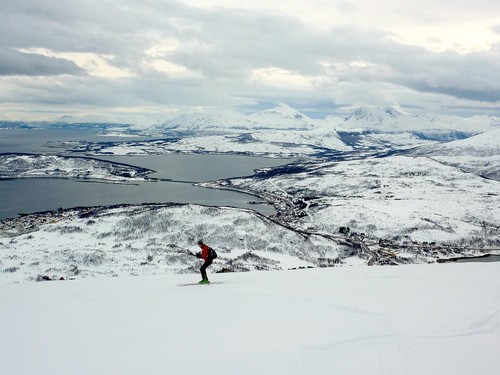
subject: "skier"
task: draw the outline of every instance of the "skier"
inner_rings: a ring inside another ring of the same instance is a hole
[[[200,269],[200,274],[201,272],[202,280],[198,283],[201,284],[208,284],[210,283],[207,276],[206,270],[212,263],[215,258],[213,255],[213,250],[208,246],[201,240],[198,241],[198,246],[200,247],[201,251],[196,254],[197,257],[204,260],[204,262]]]

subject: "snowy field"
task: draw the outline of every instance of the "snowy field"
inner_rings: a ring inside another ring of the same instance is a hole
[[[421,265],[393,267],[350,267],[293,271],[250,272],[208,276],[222,284],[181,287],[177,284],[199,280],[197,275],[166,275],[61,281],[0,286],[0,373],[12,375],[41,374],[104,375],[195,374],[286,375],[301,374],[420,375],[424,374],[489,375],[498,373],[498,349],[500,345],[500,263]]]

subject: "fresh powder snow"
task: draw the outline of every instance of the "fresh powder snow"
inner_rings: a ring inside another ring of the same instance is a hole
[[[0,286],[0,373],[9,375],[46,374],[98,375],[181,374],[232,375],[279,374],[419,375],[423,374],[488,375],[497,373],[500,341],[500,263],[467,263],[469,264],[419,265],[392,267],[350,267],[287,271],[256,272],[209,275],[212,280],[224,283],[179,287],[180,283],[197,281],[197,275],[166,275],[29,283]]]

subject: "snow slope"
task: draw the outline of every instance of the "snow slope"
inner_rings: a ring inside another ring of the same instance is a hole
[[[295,109],[283,103],[278,106],[261,112],[254,113],[246,117],[250,121],[260,125],[255,127],[262,129],[263,128],[286,130],[311,130],[315,125],[315,121],[309,117]]]
[[[278,270],[299,267],[318,266],[327,259],[338,262],[346,258],[345,247],[317,236],[305,237],[252,211],[230,208],[193,205],[158,204],[133,206],[80,209],[69,210],[62,213],[49,213],[5,221],[0,227],[0,285],[5,283],[33,281],[46,276],[57,279],[142,275],[170,273],[193,273],[200,267],[199,261],[187,252],[198,252],[197,240],[202,238],[220,254],[214,271],[219,271],[223,268],[234,271],[265,270]]]
[[[496,129],[462,140],[441,144],[429,146],[425,146],[412,150],[411,154],[418,156],[428,156],[445,164],[455,166],[469,172],[475,173],[484,177],[500,181],[500,129]]]
[[[197,281],[197,275],[177,275],[129,278],[116,278],[0,286],[0,373],[12,375],[40,374],[105,375],[169,374],[244,375],[266,374],[281,375],[323,374],[376,375],[420,375],[424,374],[489,375],[498,372],[498,350],[500,343],[500,263],[382,267],[356,267],[211,275],[212,279],[224,282],[207,286],[178,287],[178,283]]]
[[[430,146],[424,146],[414,151],[414,154],[425,155],[434,155],[449,156],[453,157],[458,156],[466,156],[481,157],[496,156],[500,155],[500,129],[495,129],[466,139]]]
[[[481,116],[475,116],[467,118],[449,115],[425,114],[424,115],[404,113],[391,107],[375,107],[367,108],[363,107],[357,109],[347,116],[341,121],[336,117],[328,117],[326,120],[332,123],[337,123],[337,127],[344,130],[353,129],[359,129],[388,132],[398,132],[432,130],[452,130],[477,133],[491,130],[500,126],[500,119],[495,117]]]
[[[143,130],[149,128],[157,130],[174,130],[188,132],[211,132],[216,133],[220,132],[229,133],[244,131],[253,131],[269,129],[280,130],[307,130],[314,127],[315,121],[307,116],[283,103],[276,107],[246,116],[237,112],[225,111],[218,111],[202,109],[186,109],[171,113],[165,116],[165,118],[157,120],[156,124],[148,126],[140,125],[132,127]]]
[[[228,180],[231,186],[261,194],[275,195],[290,201],[302,199],[307,205],[297,225],[304,229],[337,233],[339,226],[347,226],[356,231],[380,238],[389,238],[395,236],[406,236],[410,240],[434,242],[459,241],[468,237],[483,236],[485,228],[491,228],[491,238],[498,239],[499,215],[495,208],[500,207],[500,182],[488,180],[427,158],[417,157],[393,156],[382,158],[370,158],[352,161],[296,164],[298,173],[278,174],[265,178],[237,178]]]

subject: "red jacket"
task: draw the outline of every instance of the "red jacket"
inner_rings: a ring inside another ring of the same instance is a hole
[[[199,253],[201,258],[203,258],[206,262],[209,256],[209,248],[206,244],[202,244],[201,247],[201,252]]]

